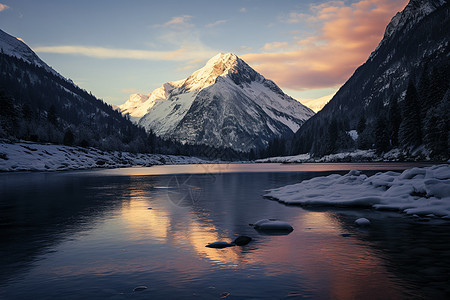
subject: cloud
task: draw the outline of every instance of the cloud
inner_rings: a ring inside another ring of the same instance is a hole
[[[145,50],[123,49],[118,49],[99,47],[91,47],[67,45],[65,46],[38,47],[34,49],[36,52],[45,53],[68,54],[87,56],[89,57],[105,59],[134,59],[138,60],[165,61],[184,61],[198,59],[206,59],[216,54],[216,51],[205,49],[198,47],[184,46],[172,51],[157,51]]]
[[[287,42],[275,42],[271,43],[266,43],[263,47],[264,50],[271,51],[276,50],[278,49],[287,47],[290,44]]]
[[[152,26],[155,28],[161,28],[159,27],[166,28],[171,28],[169,27],[176,28],[183,28],[195,26],[189,21],[192,19],[192,16],[188,15],[181,15],[183,16],[179,16],[173,17],[168,21],[162,24],[157,24]]]
[[[244,13],[248,12],[246,11],[248,10],[244,7],[243,7],[239,9],[239,12]]]
[[[157,35],[152,41],[152,43],[145,43],[149,48],[144,50],[100,47],[95,46],[75,45],[66,45],[44,46],[34,48],[35,52],[75,55],[84,56],[101,59],[126,59],[156,61],[165,61],[180,62],[180,69],[191,69],[198,66],[198,61],[204,61],[217,54],[218,51],[212,49],[203,43],[200,38],[200,33],[194,24],[189,23],[191,16],[187,15],[174,17],[163,24],[154,25],[151,27],[158,27],[162,29],[157,31]],[[220,20],[214,23],[219,24],[225,22],[225,20]]]
[[[217,26],[221,24],[223,24],[229,21],[227,20],[218,20],[218,21],[205,25],[205,27],[210,28]]]
[[[290,12],[287,17],[283,17],[282,20],[283,21],[286,23],[295,24],[293,23],[298,23],[306,21],[313,21],[314,19],[312,16],[304,13],[302,13]]]
[[[0,12],[10,8],[10,7],[4,4],[1,4],[0,2]]]
[[[239,46],[239,51],[248,51],[253,49],[253,47],[248,46],[244,45],[240,47]]]
[[[383,37],[384,30],[390,19],[407,4],[407,0],[361,0],[350,5],[345,5],[344,1],[333,1],[317,5],[313,5],[310,9],[312,14],[308,18],[315,21],[316,33],[308,37],[298,40],[291,40],[287,46],[281,42],[264,46],[264,53],[251,53],[240,56],[265,76],[273,80],[282,87],[297,90],[303,90],[313,88],[336,87],[343,84],[355,70],[359,66],[365,61]],[[277,44],[286,48],[285,52],[271,53],[277,49]],[[305,16],[297,14],[301,18]]]

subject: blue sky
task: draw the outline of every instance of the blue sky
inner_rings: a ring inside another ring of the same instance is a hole
[[[385,28],[391,17],[405,6],[406,0],[307,1],[297,0],[262,1],[252,0],[230,1],[146,1],[136,0],[126,1],[104,0],[77,1],[61,0],[57,1],[39,0],[0,0],[0,29],[25,41],[45,61],[63,75],[72,79],[75,83],[111,104],[120,104],[126,101],[130,93],[149,93],[163,83],[185,78],[218,52],[234,52],[267,78],[274,80],[285,92],[296,98],[317,98],[335,92],[361,63],[365,61],[381,39]]]

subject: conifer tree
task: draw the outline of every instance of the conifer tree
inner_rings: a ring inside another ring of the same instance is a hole
[[[400,126],[400,125],[402,121],[401,113],[397,101],[398,95],[396,95],[391,98],[390,104],[389,102],[388,119],[389,132],[391,144],[394,147],[398,146],[398,134]]]
[[[375,144],[376,152],[379,154],[385,152],[389,149],[389,138],[388,129],[386,124],[387,122],[385,118],[381,115],[379,115],[376,122],[375,129]]]
[[[365,115],[366,114],[362,113],[358,122],[357,126],[357,130],[358,134],[364,133],[362,132],[365,130],[366,126],[366,120]]]
[[[406,93],[405,98],[403,102],[403,118],[399,130],[399,142],[400,146],[405,147],[411,146],[415,147],[421,144],[422,140],[421,125],[420,111],[419,102],[417,91],[412,81],[410,81]]]

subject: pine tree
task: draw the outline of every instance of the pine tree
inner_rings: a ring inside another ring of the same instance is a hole
[[[4,92],[0,90],[0,135],[4,132],[4,137],[9,138],[14,135],[17,125],[18,117],[18,113],[12,98]]]
[[[56,109],[54,104],[52,104],[49,109],[47,114],[47,118],[50,123],[56,126],[57,126],[57,120]]]
[[[63,140],[63,144],[66,145],[70,146],[73,145],[75,138],[73,133],[71,129],[69,127],[65,132]]]
[[[398,95],[394,95],[391,99],[390,104],[389,102],[388,120],[389,132],[391,144],[394,147],[398,146],[398,136],[400,125],[402,121],[401,113],[397,101]]]
[[[438,106],[429,110],[426,117],[424,121],[424,142],[427,147],[430,151],[430,156],[434,158],[440,158],[446,160],[449,158],[449,141],[450,119],[449,113],[450,109],[450,90],[449,88],[446,94]]]
[[[357,131],[359,135],[362,134],[366,127],[366,120],[365,115],[366,114],[362,113],[358,122],[357,127]]]
[[[399,130],[399,142],[400,146],[406,147],[411,146],[416,147],[422,143],[421,123],[419,101],[417,91],[411,80],[408,85],[407,91],[403,103],[403,118]]]
[[[381,115],[379,115],[376,122],[375,129],[375,144],[376,152],[379,154],[386,152],[389,148],[389,138],[388,129],[386,125],[387,122],[385,118]]]

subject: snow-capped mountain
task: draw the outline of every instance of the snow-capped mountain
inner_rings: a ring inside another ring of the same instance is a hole
[[[121,111],[139,119],[138,124],[160,136],[175,139],[184,143],[195,144],[204,144],[219,147],[228,147],[242,151],[248,151],[253,148],[260,148],[266,146],[269,141],[276,137],[291,135],[296,132],[303,123],[314,114],[312,110],[285,94],[273,81],[266,79],[234,54],[228,53],[220,53],[208,61],[206,65],[184,80],[166,83],[148,95],[132,95],[128,101],[120,106]]]
[[[383,136],[383,130],[376,130],[376,123],[383,124],[387,131],[387,142],[392,147],[407,147],[412,145],[393,142],[389,138],[398,134],[398,126],[390,124],[390,118],[406,121],[405,108],[405,99],[409,82],[417,89],[419,107],[421,122],[423,140],[418,139],[418,143],[429,143],[427,135],[434,128],[426,122],[435,122],[428,112],[433,109],[437,109],[436,114],[445,108],[438,108],[439,105],[445,106],[445,94],[449,92],[450,46],[450,5],[448,0],[411,0],[402,11],[396,14],[387,26],[383,38],[365,63],[359,67],[324,108],[305,123],[295,136],[292,150],[292,154],[311,152],[320,155],[361,147],[362,140],[367,148],[380,143],[378,135]],[[357,144],[346,133],[356,129],[364,114],[366,126]],[[396,109],[401,111],[393,113]]]
[[[62,77],[54,70],[38,57],[23,41],[17,38],[6,33],[0,29],[0,51],[7,55],[22,59],[26,62],[33,64],[39,67],[41,67],[55,75]]]

